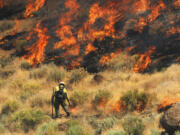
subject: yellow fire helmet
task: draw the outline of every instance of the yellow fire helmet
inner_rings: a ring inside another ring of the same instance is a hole
[[[64,85],[65,87],[65,83],[64,82],[60,82],[59,86],[60,85]]]

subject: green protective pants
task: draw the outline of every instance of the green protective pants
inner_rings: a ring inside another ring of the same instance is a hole
[[[55,100],[54,106],[55,108],[56,117],[58,117],[59,113],[59,106],[61,105],[64,110],[69,117],[70,113],[70,111],[69,113],[68,108],[65,102],[66,101],[60,101],[62,102],[58,101]]]

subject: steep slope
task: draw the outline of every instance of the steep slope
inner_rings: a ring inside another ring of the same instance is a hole
[[[136,72],[142,72],[157,69],[159,70],[172,64],[173,63],[179,63],[179,17],[179,4],[178,0],[169,1],[163,0],[157,2],[152,0],[130,0],[126,1],[124,0],[120,1],[116,0],[96,1],[88,1],[78,0],[80,1],[72,0],[61,1],[53,0],[54,1],[37,0],[33,1],[31,0],[27,2],[29,3],[20,1],[16,2],[4,1],[4,7],[1,3],[1,20],[5,18],[14,19],[16,24],[21,22],[20,18],[24,20],[23,24],[27,24],[26,26],[19,28],[13,28],[18,30],[13,35],[8,32],[3,36],[1,36],[1,42],[5,49],[10,49],[14,47],[10,44],[16,40],[25,40],[23,47],[22,52],[18,52],[18,56],[25,56],[28,60],[33,65],[44,63],[54,62],[59,65],[62,65],[68,69],[72,69],[75,67],[85,67],[90,72],[98,72],[103,69],[108,61],[125,51],[132,55],[137,54],[139,55],[139,59],[132,70]],[[44,46],[39,57],[45,57],[41,62],[36,62],[40,58],[32,59],[28,59],[32,57],[26,57],[28,54],[37,55],[37,51],[33,52],[31,48],[39,48],[41,42],[43,47]],[[42,30],[47,29],[45,33],[49,37],[45,46],[39,37],[36,26],[40,24],[39,28]],[[21,9],[16,8],[17,5]],[[31,25],[27,22],[32,22]],[[28,24],[30,27],[26,27]]]

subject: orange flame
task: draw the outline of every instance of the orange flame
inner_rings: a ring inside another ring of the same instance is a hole
[[[117,100],[111,105],[111,109],[110,110],[114,112],[120,112],[126,109],[126,106],[124,105],[122,99],[121,101],[119,97],[119,100]],[[150,98],[149,98],[147,103],[145,104],[142,102],[138,103],[136,110],[137,112],[141,112],[147,108],[147,107],[150,103]]]
[[[180,56],[176,58],[176,62],[180,60]]]
[[[180,27],[177,28],[173,27],[167,31],[167,35],[170,36],[177,33],[180,33]]]
[[[101,108],[105,108],[106,104],[108,103],[108,99],[107,99],[104,97],[102,97],[98,104],[98,107]]]
[[[26,7],[26,12],[25,10],[24,17],[26,18],[33,15],[32,14],[32,13],[39,10],[39,9],[43,7],[46,1],[47,0],[36,0],[34,3],[33,0],[27,0],[29,1]]]
[[[125,107],[122,102],[121,100],[120,100],[116,102],[112,105],[111,110],[111,111],[116,112],[121,112]]]
[[[121,31],[114,28],[116,26],[115,24],[119,25],[119,20],[120,22],[123,18],[127,23],[126,19],[128,19],[125,12],[131,11],[131,14],[136,14],[143,13],[149,10],[149,14],[145,17],[139,17],[137,21],[136,18],[133,18],[135,24],[135,28],[141,33],[145,26],[157,19],[161,12],[166,9],[165,3],[161,0],[158,1],[155,5],[149,0],[133,0],[135,1],[127,0],[121,0],[120,2],[115,0],[104,2],[101,6],[98,2],[91,5],[88,16],[87,21],[83,22],[82,26],[80,27],[80,23],[76,25],[77,18],[81,18],[80,12],[83,10],[78,3],[77,0],[65,0],[64,4],[66,9],[66,12],[62,14],[59,20],[58,29],[56,32],[57,37],[61,40],[54,45],[54,49],[62,49],[63,54],[55,58],[66,56],[70,56],[70,58],[71,64],[67,64],[69,69],[73,66],[80,66],[82,61],[81,55],[86,55],[91,52],[96,50],[92,43],[96,40],[102,40],[108,36],[112,37],[114,39],[121,39],[125,37],[127,29],[124,27]],[[140,54],[140,58],[137,63],[133,69],[133,71],[138,72],[142,72],[148,67],[151,62],[150,56],[154,51],[156,47],[152,47],[151,49],[144,54]],[[34,11],[37,11],[44,6],[46,0],[29,0],[24,16],[27,17],[31,16]],[[104,54],[100,60],[100,64],[103,66],[122,51],[120,49],[115,52],[108,54]],[[173,28],[166,33],[168,34],[179,33],[179,29]],[[129,52],[137,46],[133,46],[126,49]],[[175,7],[179,5],[179,0],[176,0],[174,3]],[[31,35],[27,36],[27,40],[31,40]],[[72,60],[71,56],[76,57],[76,60]],[[87,45],[86,47],[82,47],[82,45]],[[37,62],[30,62],[35,64]],[[43,55],[41,53],[41,58]]]
[[[30,32],[26,38],[27,42],[28,41],[32,38],[33,34],[33,32]]]
[[[4,6],[4,1],[2,0],[0,0],[0,8],[3,8]]]
[[[110,99],[106,99],[105,97],[102,97],[100,101],[98,103],[98,108],[102,109],[106,109],[106,111],[113,112],[118,112],[118,113],[123,111],[127,109],[127,106],[124,105],[122,99],[121,101],[121,96],[119,95],[120,96],[116,96]],[[138,104],[136,108],[136,110],[137,112],[141,112],[147,108],[150,103],[151,99],[149,97],[148,100],[146,103],[140,102],[136,103]]]
[[[85,23],[84,28],[87,29],[88,27],[90,28],[88,37],[89,37],[90,40],[93,41],[97,38],[102,40],[105,36],[109,36],[112,35],[110,36],[115,37],[117,36],[113,34],[115,33],[114,25],[117,21],[118,20],[123,17],[123,13],[122,15],[117,9],[113,9],[112,6],[114,6],[114,3],[109,3],[109,5],[105,7],[100,7],[96,2],[95,5],[94,3],[90,9],[89,14],[89,19],[87,23]],[[96,21],[99,18],[104,18],[106,21],[107,22],[102,29],[99,30],[91,28],[91,24],[92,26]]]
[[[66,0],[65,2],[65,6],[68,10],[69,8],[69,11],[63,14],[62,17],[61,17],[59,22],[60,26],[60,27],[66,25],[72,21],[72,19],[75,19],[77,17],[79,8],[80,8],[79,4],[75,1],[77,0]]]
[[[121,49],[119,49],[115,52],[109,54],[111,55],[106,55],[102,56],[100,60],[100,64],[103,66],[106,65],[104,64],[110,61],[110,60],[114,58],[119,54],[121,53]]]
[[[178,8],[180,7],[180,0],[175,0],[177,1],[174,1],[173,5]]]
[[[107,36],[111,36],[114,38],[121,38],[125,35],[121,34],[123,35],[118,34],[120,35],[115,34],[114,24],[119,20],[123,18],[124,14],[123,12],[125,7],[127,7],[124,5],[128,3],[128,0],[124,0],[121,2],[115,2],[109,1],[105,4],[102,6],[101,7],[98,3],[94,3],[90,8],[89,13],[89,19],[86,23],[85,21],[83,28],[80,29],[78,33],[78,37],[82,38],[80,39],[86,41],[90,41],[91,43],[96,39],[102,40],[103,39]],[[105,20],[102,22],[104,22],[103,25],[95,27],[97,26],[94,25],[98,20],[99,19]]]
[[[44,61],[44,51],[46,46],[48,42],[48,40],[50,37],[45,34],[47,32],[47,28],[43,28],[41,27],[41,23],[38,23],[35,28],[34,31],[35,32],[37,33],[39,40],[33,45],[31,46],[33,47],[28,48],[29,53],[23,57],[26,58],[30,64],[34,65],[39,64]]]
[[[11,34],[11,35],[15,35],[17,32],[20,26],[20,21],[18,19],[14,19],[15,24],[16,24],[14,29],[12,33]]]
[[[77,60],[72,60],[70,64],[68,66],[67,64],[67,69],[72,69],[78,67],[82,66],[81,65],[82,59],[81,57],[77,58],[75,59]]]
[[[84,53],[86,56],[89,52],[96,51],[96,49],[92,44],[96,38],[101,40],[105,37],[107,36],[111,36],[114,38],[119,38],[115,33],[114,24],[123,17],[123,13],[119,12],[121,10],[125,8],[119,4],[121,2],[115,3],[117,2],[107,2],[109,3],[105,5],[107,6],[100,6],[96,3],[91,6],[89,12],[89,17],[88,21],[85,22],[82,27],[77,30],[70,25],[69,23],[73,20],[77,19],[77,17],[79,13],[80,5],[75,1],[77,0],[66,0],[65,3],[65,7],[69,10],[61,16],[61,17],[59,21],[59,27],[60,27],[56,32],[61,41],[56,43],[54,47],[56,49],[60,48],[64,50],[65,52],[62,56],[67,56],[71,55],[78,56],[80,53],[80,45],[89,43],[88,44],[85,49]],[[101,58],[101,63],[107,62],[108,61],[116,55],[120,53],[119,50],[117,52],[109,54],[111,55],[109,56],[105,56]],[[100,18],[106,20],[103,22],[105,22],[103,26],[99,28],[94,27],[94,23]],[[71,65],[67,67],[70,67],[73,65],[80,65],[80,63],[74,61],[72,62],[76,64],[71,64]],[[122,4],[123,3],[128,4],[127,0],[123,0]],[[121,7],[123,8],[119,9],[120,5]]]
[[[85,53],[86,54],[90,53],[90,52],[98,50],[93,46],[93,45],[89,43],[86,48]]]
[[[60,29],[56,31],[58,37],[60,37],[61,41],[55,44],[55,47],[56,49],[59,48],[66,50],[66,54],[65,52],[64,56],[73,55],[79,55],[80,51],[80,44],[77,43],[77,39],[75,35],[72,31],[73,30],[71,26],[67,23],[69,23],[73,20],[71,19],[75,19],[78,14],[78,10],[80,6],[78,4],[76,1],[77,0],[67,0],[65,3],[65,7],[69,9],[69,11],[63,14],[63,15],[60,19],[59,23]],[[75,62],[72,65],[81,65],[76,62]],[[70,68],[71,66],[71,65],[69,66]]]
[[[136,27],[137,31],[142,32],[143,28],[147,25],[146,19],[142,17],[140,17],[139,20],[138,24],[136,24]]]
[[[148,0],[140,0],[136,2],[133,4],[134,9],[133,7],[133,12],[138,13],[144,12],[148,10],[149,8],[150,1]]]
[[[76,107],[72,107],[74,108],[70,108],[70,112],[73,113],[77,113],[80,109]]]
[[[139,22],[136,27],[137,27],[137,30],[141,32],[142,32],[143,27],[147,25],[147,24],[152,22],[160,15],[160,11],[165,9],[166,7],[163,1],[161,0],[159,0],[159,4],[156,5],[152,7],[152,10],[150,14],[145,18],[141,17],[139,18]]]
[[[141,102],[137,105],[137,109],[136,107],[137,112],[141,112],[147,108],[150,103],[151,99],[149,97],[148,100],[146,104],[145,104],[142,102]]]
[[[160,15],[160,11],[165,9],[166,7],[162,0],[159,0],[159,4],[153,7],[152,10],[151,14],[148,15],[147,20],[148,22],[152,22],[153,21]]]
[[[136,45],[134,45],[129,47],[125,50],[128,52],[132,52],[131,51],[136,48]]]
[[[65,49],[69,46],[73,45],[77,43],[76,39],[73,35],[72,31],[71,30],[71,26],[65,25],[67,26],[62,26],[60,30],[57,31],[57,33],[61,39],[63,41],[60,41],[60,42],[56,44],[55,48],[60,48]]]
[[[115,29],[114,28],[114,24],[118,21],[123,18],[125,12],[128,8],[128,6],[127,6],[130,2],[130,0],[124,0],[120,2],[108,2],[102,6],[101,6],[97,3],[93,4],[90,8],[89,13],[89,19],[88,21],[84,23],[83,27],[78,30],[74,30],[74,29],[69,23],[76,18],[79,12],[80,5],[75,1],[77,0],[66,0],[65,3],[65,7],[69,10],[61,16],[59,23],[59,25],[60,29],[56,31],[57,35],[61,40],[60,42],[56,43],[54,47],[55,49],[60,48],[66,51],[63,56],[68,56],[69,54],[74,55],[79,55],[80,51],[80,44],[85,43],[86,44],[88,40],[88,44],[85,50],[84,54],[86,55],[90,52],[93,51],[97,51],[95,50],[97,49],[92,46],[92,41],[93,43],[95,39],[103,40],[102,39],[107,36],[111,36],[114,38],[121,38],[125,36],[124,34],[117,34]],[[104,55],[100,60],[100,63],[103,65],[114,57],[122,51],[117,50],[119,51],[113,53]],[[147,0],[141,0],[140,4],[139,5],[139,10],[147,10],[149,7],[149,1]],[[99,28],[94,27],[94,25],[98,19],[104,19],[104,24]],[[78,65],[77,63],[74,65]],[[73,31],[78,31],[76,32]]]
[[[158,111],[162,110],[162,109],[172,105],[178,102],[180,102],[180,99],[177,99],[173,98],[175,99],[171,98],[171,100],[168,96],[166,97],[165,98],[160,104],[158,107]]]
[[[142,72],[148,67],[151,62],[150,55],[152,55],[153,51],[154,52],[156,48],[157,47],[153,46],[144,54],[140,54],[140,57],[133,69],[134,72]]]

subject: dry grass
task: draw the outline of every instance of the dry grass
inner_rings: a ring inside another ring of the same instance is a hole
[[[107,63],[107,70],[116,72],[121,71],[126,71],[126,72],[131,70],[133,68],[137,61],[139,57],[138,55],[128,56],[130,55],[122,53],[120,54],[114,58],[114,59]]]
[[[105,88],[110,95],[111,95],[107,104],[106,105],[107,108],[111,108],[118,99],[125,93],[130,90],[138,89],[140,93],[141,92],[146,92],[149,94],[153,94],[153,97],[159,97],[152,101],[150,110],[152,114],[152,117],[148,116],[144,116],[143,120],[145,121],[146,128],[144,133],[150,135],[152,129],[157,129],[161,131],[163,130],[158,128],[159,124],[158,123],[160,116],[156,111],[157,105],[161,103],[163,99],[167,96],[174,99],[180,99],[180,69],[180,65],[173,65],[163,72],[159,72],[152,74],[144,74],[134,73],[130,71],[125,73],[124,70],[118,70],[114,71],[106,70],[100,73],[104,79],[101,83],[92,83],[94,75],[86,73],[83,79],[78,79],[77,83],[72,83],[68,88],[69,97],[73,97],[77,108],[82,108],[79,110],[71,110],[72,114],[78,114],[79,116],[83,116],[81,119],[84,129],[90,128],[94,133],[95,129],[89,125],[87,121],[88,115],[92,115],[98,113],[90,107],[93,105],[91,104],[99,90],[104,90]],[[41,77],[37,79],[36,77],[29,78],[31,71],[21,69],[21,62],[17,59],[15,59],[12,65],[8,65],[5,69],[9,69],[13,68],[16,72],[12,75],[5,79],[1,79],[0,84],[0,93],[1,91],[0,100],[0,106],[1,111],[4,103],[9,101],[18,100],[23,107],[17,110],[21,112],[25,108],[29,109],[32,108],[37,109],[41,109],[45,114],[50,116],[51,112],[51,107],[50,100],[52,93],[52,88],[59,84],[55,81],[48,81],[48,74],[54,70],[59,68],[54,65],[46,65],[47,75],[41,78]],[[58,69],[65,74],[62,80],[68,83],[72,79],[72,75],[73,71],[69,72],[63,69]],[[118,124],[112,128],[112,133],[117,131],[118,128],[122,129],[122,125]],[[26,100],[20,100],[19,97],[24,92],[27,97]],[[113,115],[109,109],[105,109],[107,115]],[[140,116],[140,118],[142,114],[136,112],[130,115]],[[3,134],[11,134],[6,127]],[[29,134],[34,134],[34,131],[29,130]],[[22,130],[20,133],[13,133],[16,134],[24,134]],[[64,119],[60,120],[60,124],[63,120],[66,121],[65,117]],[[59,134],[65,131],[57,131]],[[110,133],[107,131],[103,131],[103,133]],[[6,122],[9,120],[4,118]],[[38,68],[37,71],[42,69]],[[30,93],[29,95],[26,93]],[[85,97],[83,96],[85,93]],[[0,120],[2,119],[0,116]]]
[[[29,18],[31,19],[27,19],[19,20],[17,25],[14,20],[5,20],[5,19],[0,21],[0,28],[1,34],[0,32],[0,37],[3,38],[9,35],[12,35],[13,32],[19,33],[24,32],[31,31],[36,23],[36,21],[37,20],[33,19]]]

